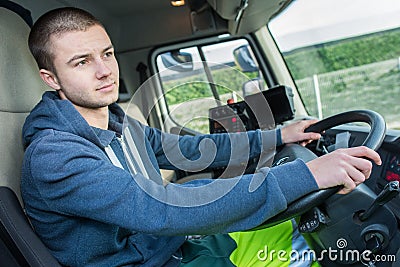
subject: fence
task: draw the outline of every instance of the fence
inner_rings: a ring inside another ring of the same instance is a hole
[[[329,116],[346,110],[357,109],[372,109],[382,114],[390,127],[400,127],[400,73],[399,69],[400,65],[400,59],[389,60],[332,72],[317,75],[295,81],[309,114],[320,118]]]

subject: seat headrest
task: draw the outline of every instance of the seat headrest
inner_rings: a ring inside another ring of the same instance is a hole
[[[44,83],[39,76],[37,65],[29,50],[27,42],[30,29],[24,20],[17,14],[5,8],[0,7],[0,88],[0,112],[7,112],[20,113],[29,112],[38,102],[44,90],[48,88]]]
[[[27,9],[26,9],[22,6],[16,3],[9,0],[0,0],[0,7],[5,7],[5,8],[15,12],[16,13],[31,27],[33,26],[33,20],[31,14],[31,12]]]

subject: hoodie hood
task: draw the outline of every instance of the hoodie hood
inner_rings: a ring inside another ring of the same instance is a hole
[[[22,130],[23,142],[25,148],[36,139],[49,130],[54,131],[66,132],[83,137],[100,147],[103,148],[110,143],[115,133],[113,132],[121,133],[124,116],[124,113],[118,105],[112,103],[109,107],[110,116],[109,128],[115,132],[103,131],[102,135],[98,136],[94,130],[80,114],[69,100],[61,100],[57,92],[51,91],[46,91],[43,95],[41,100],[30,113],[26,119]]]

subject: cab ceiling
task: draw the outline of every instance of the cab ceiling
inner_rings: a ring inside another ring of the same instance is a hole
[[[101,20],[106,27],[118,51],[121,52],[152,48],[160,45],[228,32],[233,35],[252,32],[267,24],[270,18],[287,6],[292,0],[186,0],[186,4],[181,7],[173,7],[169,0],[145,0],[141,1],[133,0],[84,0],[38,0],[34,1],[28,0],[14,0],[32,11],[34,20],[47,10],[64,6],[74,6],[88,10]]]

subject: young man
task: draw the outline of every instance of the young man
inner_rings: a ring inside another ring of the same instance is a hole
[[[37,20],[29,37],[29,46],[39,66],[41,78],[56,92],[46,92],[41,101],[32,111],[25,123],[23,133],[26,150],[21,185],[26,211],[36,232],[61,264],[69,266],[232,266],[251,266],[257,259],[257,251],[269,244],[277,245],[271,249],[283,247],[281,243],[268,237],[268,229],[247,234],[230,233],[253,228],[286,208],[289,203],[312,191],[337,185],[344,185],[343,193],[347,193],[370,176],[372,164],[366,157],[380,165],[380,159],[377,153],[364,147],[339,150],[307,163],[299,160],[273,168],[259,168],[254,174],[215,180],[197,180],[184,185],[170,184],[163,186],[159,168],[173,169],[182,164],[194,170],[208,162],[207,168],[225,166],[229,163],[240,164],[249,157],[254,157],[273,148],[276,136],[280,135],[283,143],[302,141],[319,138],[319,134],[303,132],[313,121],[295,123],[277,131],[257,131],[231,135],[225,134],[181,137],[164,133],[129,118],[128,127],[123,127],[124,112],[117,106],[119,71],[112,43],[100,22],[87,12],[74,8],[63,8],[51,11]],[[246,155],[231,155],[229,148],[233,143],[242,151],[247,151]],[[200,152],[203,144],[216,147],[212,156]],[[208,235],[205,239],[187,241],[185,236],[194,234]],[[177,150],[181,156],[168,155],[167,149]],[[256,239],[259,244],[242,243]],[[280,229],[291,230],[288,224]],[[258,261],[263,267],[268,263]]]

